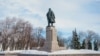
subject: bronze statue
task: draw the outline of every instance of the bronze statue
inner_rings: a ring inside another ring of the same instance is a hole
[[[48,26],[49,28],[50,26],[50,22],[51,24],[52,27],[54,22],[55,24],[55,16],[52,10],[51,9],[50,7],[49,10],[47,14]]]

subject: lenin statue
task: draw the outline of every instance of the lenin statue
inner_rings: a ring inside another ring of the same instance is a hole
[[[50,7],[49,10],[47,14],[48,26],[48,27],[53,26],[53,23],[55,23],[55,16],[52,10],[51,9]]]

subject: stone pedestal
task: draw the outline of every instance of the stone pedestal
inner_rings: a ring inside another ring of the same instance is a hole
[[[57,32],[55,28],[56,27],[47,27],[46,30],[46,40],[44,45],[42,49],[49,52],[53,52],[54,51],[66,49],[65,47],[61,47],[58,45],[57,36]]]

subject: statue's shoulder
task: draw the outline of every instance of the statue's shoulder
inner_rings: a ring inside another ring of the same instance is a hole
[[[47,12],[47,16],[49,13],[50,12]]]

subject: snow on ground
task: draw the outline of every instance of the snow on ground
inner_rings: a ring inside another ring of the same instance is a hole
[[[0,51],[0,54],[10,53],[14,54],[12,53],[25,54],[100,54],[100,51],[89,50],[85,50],[81,49],[82,50],[76,50],[71,49],[67,50],[63,50],[52,52],[41,51],[35,50],[21,50],[9,51]]]
[[[50,53],[51,54],[100,54],[100,51],[88,50],[83,49],[85,50],[82,49],[80,50],[75,50],[71,49],[73,50],[63,50]]]
[[[4,53],[3,54],[7,53],[11,53],[14,54],[12,53],[24,54],[48,54],[48,52],[44,51],[32,50],[15,50],[13,51],[1,51],[0,54]]]

